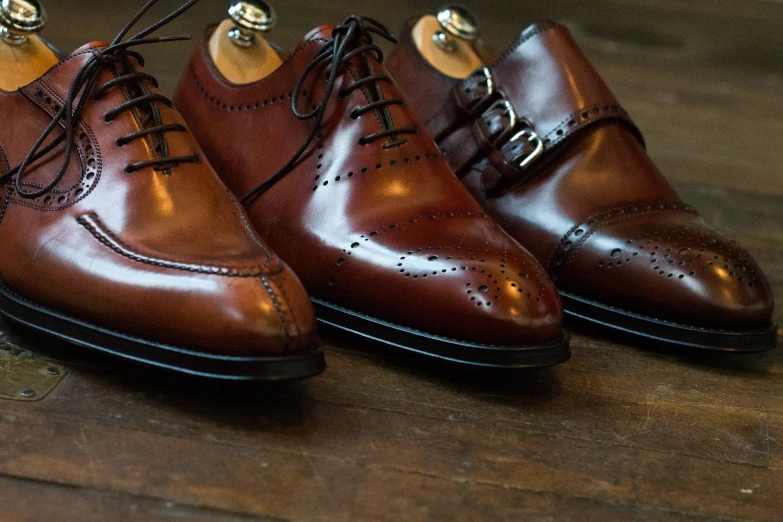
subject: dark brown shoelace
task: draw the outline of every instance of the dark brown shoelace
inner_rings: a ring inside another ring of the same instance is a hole
[[[321,49],[302,73],[292,93],[292,111],[299,120],[314,120],[314,127],[307,139],[286,164],[275,174],[249,191],[242,199],[242,203],[246,205],[266,191],[288,174],[320,132],[328,103],[334,91],[336,82],[342,69],[350,65],[351,59],[358,56],[366,57],[367,53],[373,53],[379,62],[383,62],[383,54],[381,49],[373,43],[373,33],[393,43],[397,43],[396,37],[384,26],[372,18],[355,16],[349,17],[341,24],[334,28],[331,41]],[[390,148],[405,143],[397,137],[404,134],[416,134],[419,130],[413,125],[401,128],[395,128],[389,112],[382,110],[392,105],[401,105],[405,102],[400,98],[385,98],[379,83],[393,83],[386,74],[368,74],[338,92],[338,96],[345,97],[355,90],[363,89],[371,101],[367,105],[354,109],[351,114],[352,119],[357,119],[367,112],[378,111],[382,127],[381,131],[361,138],[358,145],[365,145],[384,138],[393,138],[384,148]],[[324,62],[331,62],[328,73],[324,97],[310,112],[300,113],[297,104],[303,85],[311,73]],[[367,69],[372,71],[368,62]]]
[[[200,0],[190,0],[166,17],[127,40],[121,41],[147,11],[159,1],[149,0],[106,48],[93,50],[92,55],[79,70],[72,81],[66,100],[21,164],[0,176],[0,183],[5,183],[13,178],[16,191],[20,197],[31,199],[39,197],[55,188],[67,172],[81,115],[86,104],[91,98],[97,100],[111,89],[121,85],[133,88],[126,91],[131,98],[106,114],[105,118],[108,123],[121,113],[136,109],[147,113],[139,122],[142,129],[117,141],[119,147],[146,136],[156,136],[155,150],[157,157],[126,166],[126,172],[133,172],[150,166],[158,170],[168,170],[182,163],[196,163],[200,161],[199,155],[171,157],[166,136],[168,132],[188,132],[184,126],[177,124],[163,124],[158,103],[172,108],[172,102],[162,95],[150,92],[146,81],[158,88],[158,84],[153,76],[134,70],[129,58],[134,58],[142,67],[144,63],[143,57],[129,48],[141,45],[186,40],[191,37],[186,36],[147,38],[150,34],[171,22],[195,5]],[[36,191],[25,191],[22,186],[22,181],[28,169],[37,161],[64,142],[65,144],[64,159],[58,174],[44,187]],[[102,69],[122,65],[125,72],[96,89],[97,79]],[[44,147],[45,142],[62,121],[65,131]]]

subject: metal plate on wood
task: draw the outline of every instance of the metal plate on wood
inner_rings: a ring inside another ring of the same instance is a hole
[[[53,390],[62,380],[67,372],[62,366],[46,361],[34,358],[27,358],[4,355],[0,355],[0,399],[5,399],[21,401],[34,401],[41,400]]]

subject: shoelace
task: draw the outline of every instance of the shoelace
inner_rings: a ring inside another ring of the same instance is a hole
[[[349,17],[341,24],[334,28],[330,43],[324,46],[305,69],[298,80],[292,93],[292,111],[299,120],[314,120],[314,126],[308,138],[286,164],[275,174],[249,191],[242,199],[242,203],[246,205],[265,192],[289,173],[320,132],[328,103],[334,91],[336,82],[343,67],[348,66],[352,58],[373,53],[379,62],[383,62],[383,52],[373,41],[373,33],[393,43],[397,43],[397,39],[384,25],[369,17],[354,16]],[[356,119],[366,113],[391,106],[405,104],[401,98],[385,98],[379,84],[393,82],[386,74],[370,74],[359,79],[349,86],[342,88],[337,95],[342,98],[359,89],[364,89],[373,101],[352,111],[351,118]],[[324,95],[320,103],[309,112],[301,113],[296,104],[303,86],[311,73],[324,62],[331,62]],[[384,138],[397,136],[403,134],[415,134],[419,131],[415,125],[395,129],[391,117],[383,111],[380,116],[382,131],[360,138],[359,145],[365,145]],[[395,139],[383,147],[388,148],[403,144],[401,140]],[[368,62],[367,69],[372,70]]]
[[[195,5],[200,0],[190,0],[166,17],[127,40],[121,41],[147,11],[160,0],[149,0],[106,48],[92,51],[92,55],[78,71],[72,82],[65,102],[20,165],[0,176],[0,183],[4,184],[13,178],[16,191],[21,198],[34,199],[54,189],[65,175],[69,166],[81,115],[85,106],[91,97],[96,100],[111,89],[121,85],[135,84],[137,91],[131,98],[106,114],[105,118],[108,123],[122,112],[146,107],[147,116],[140,122],[141,130],[117,140],[119,147],[143,137],[157,134],[157,143],[155,147],[158,157],[126,166],[126,172],[133,172],[146,167],[154,167],[160,170],[172,168],[182,163],[196,163],[200,161],[199,155],[169,157],[169,148],[166,136],[167,132],[188,132],[184,126],[177,124],[163,124],[158,103],[171,107],[173,103],[161,94],[151,93],[145,82],[149,82],[157,88],[158,84],[153,76],[134,70],[128,58],[133,57],[143,66],[144,58],[128,48],[148,44],[186,40],[189,36],[146,38],[150,34],[171,22]],[[28,169],[37,161],[65,141],[64,159],[58,174],[45,186],[37,191],[27,191],[22,188],[22,181]],[[120,75],[95,89],[98,77],[103,68],[112,67],[120,63],[130,72]],[[44,147],[45,142],[62,121],[65,131]]]

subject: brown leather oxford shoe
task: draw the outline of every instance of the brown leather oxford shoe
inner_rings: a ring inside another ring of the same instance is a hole
[[[296,277],[251,229],[245,212],[214,173],[171,102],[158,92],[156,80],[142,71],[143,59],[129,48],[150,41],[148,35],[161,23],[122,43],[127,28],[112,44],[96,43],[82,47],[32,83],[14,92],[0,91],[0,172],[4,172],[0,216],[0,311],[13,320],[68,341],[157,366],[215,378],[247,380],[298,378],[320,373],[324,366],[322,347],[314,334],[315,322],[311,301]]]
[[[257,82],[241,85],[229,83],[213,63],[206,43],[216,28],[208,29],[203,43],[195,51],[174,100],[222,178],[244,203],[255,227],[302,278],[315,303],[320,321],[405,349],[468,364],[507,367],[542,366],[563,362],[569,355],[558,294],[540,265],[487,215],[448,169],[438,150],[383,68],[381,51],[373,43],[373,36],[391,37],[383,27],[367,18],[349,17],[342,25],[322,27],[310,32],[274,72]]]
[[[559,288],[567,313],[642,336],[703,348],[757,352],[775,347],[776,327],[771,324],[773,296],[763,274],[748,252],[710,227],[693,208],[680,199],[646,154],[640,132],[578,47],[565,27],[548,21],[530,26],[502,56],[479,40],[458,41],[449,35],[452,14],[441,21],[448,28],[427,38],[422,32],[439,24],[432,16],[408,22],[389,61],[389,68],[432,133],[449,165],[487,212],[540,260]]]

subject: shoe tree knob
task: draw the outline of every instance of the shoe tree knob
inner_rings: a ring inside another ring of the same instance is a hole
[[[228,11],[229,18],[225,19],[215,30],[209,41],[209,50],[214,63],[223,76],[231,82],[239,85],[255,82],[274,72],[282,63],[282,59],[275,49],[264,39],[264,34],[272,30],[277,22],[277,16],[272,6],[264,0],[237,0],[232,3]]]
[[[30,35],[37,34],[44,28],[47,18],[46,11],[38,0],[0,0],[0,37],[8,45],[19,46],[25,43]]]
[[[465,41],[476,41],[479,37],[479,26],[477,18],[468,8],[460,5],[447,5],[440,10],[437,14],[437,19],[443,30],[433,33],[433,40],[438,48],[446,52],[455,52],[459,47],[457,39]]]
[[[37,34],[41,32],[45,26],[47,18],[46,12],[39,0],[0,0],[0,91],[13,91],[35,80],[60,61],[55,53]]]
[[[247,0],[243,1],[237,1],[232,4],[228,12],[230,18],[236,25],[229,33],[229,37],[233,43],[241,47],[247,48],[252,46],[256,40],[257,33],[263,33],[271,31],[277,25],[277,16],[273,7],[263,0]]]

